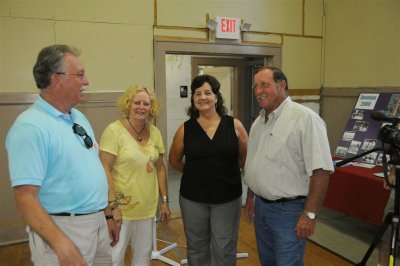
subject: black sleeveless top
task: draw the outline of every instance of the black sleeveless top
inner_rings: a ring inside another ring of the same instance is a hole
[[[234,127],[234,119],[230,116],[222,116],[212,141],[208,136],[196,119],[190,119],[184,123],[184,149],[185,161],[180,188],[180,194],[185,198],[194,202],[213,204],[225,203],[236,199],[242,195],[241,175],[238,161],[239,149],[238,139]]]

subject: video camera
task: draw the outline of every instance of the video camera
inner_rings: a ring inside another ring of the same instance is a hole
[[[395,127],[397,126],[389,125],[384,125],[386,126],[382,127],[378,134],[378,139],[385,143],[390,144],[400,149],[400,131]]]
[[[386,114],[386,112],[381,110],[382,111],[375,111],[370,114],[371,118],[377,121],[391,122],[391,125],[386,125],[379,130],[377,138],[384,144],[388,144],[391,146],[387,147],[387,152],[391,157],[391,163],[394,164],[400,165],[400,131],[398,125],[400,122],[400,118],[392,116]]]

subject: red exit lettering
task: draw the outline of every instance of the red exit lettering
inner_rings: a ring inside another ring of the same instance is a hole
[[[232,33],[236,32],[236,20],[225,19],[221,19],[221,31],[224,32],[232,32]]]

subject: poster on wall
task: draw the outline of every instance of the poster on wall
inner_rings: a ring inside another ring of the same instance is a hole
[[[387,116],[400,116],[400,93],[361,93],[351,114],[341,139],[335,151],[334,157],[342,159],[347,159],[368,151],[376,147],[382,147],[381,143],[377,136],[381,127],[386,126],[387,122],[373,120],[370,116],[371,112],[383,110]],[[372,166],[377,165],[382,165],[382,151],[376,151],[368,154],[354,161]]]

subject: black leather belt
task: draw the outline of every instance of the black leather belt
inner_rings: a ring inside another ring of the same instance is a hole
[[[93,214],[99,212],[103,210],[99,210],[99,211],[88,213],[68,213],[64,212],[60,213],[52,213],[48,215],[57,216],[81,216]]]
[[[262,197],[260,197],[261,200],[266,203],[279,203],[291,201],[293,200],[304,199],[307,197],[305,196],[295,196],[297,197],[283,198],[282,198],[274,200],[269,200]]]

